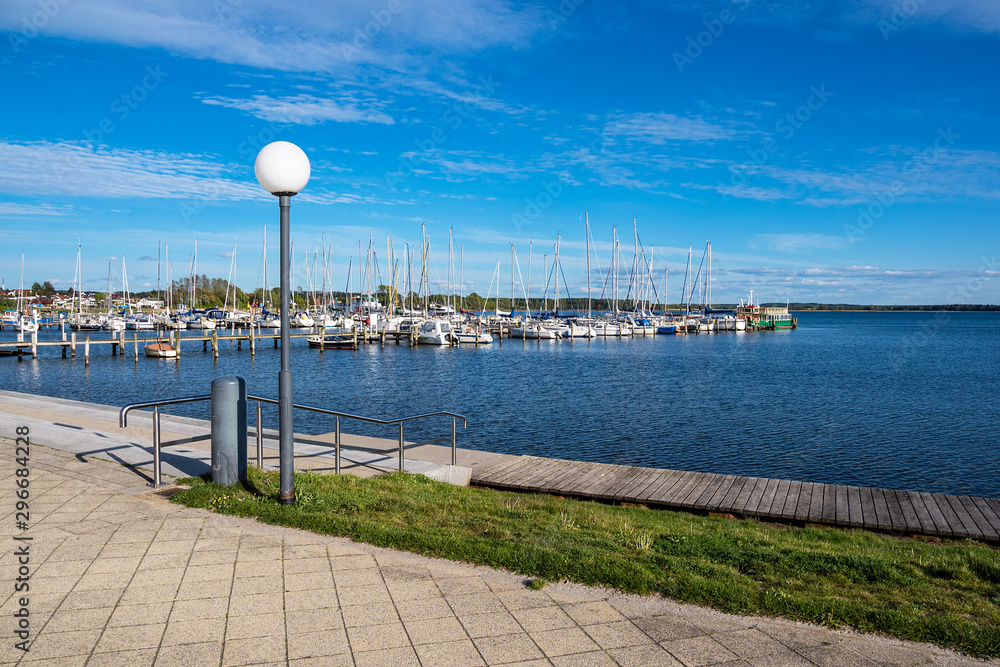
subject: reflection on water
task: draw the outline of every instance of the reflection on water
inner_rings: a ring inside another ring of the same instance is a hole
[[[292,358],[295,402],[383,418],[443,409],[469,416],[469,428],[458,433],[461,446],[505,452],[726,473],[992,496],[1000,496],[997,449],[1000,410],[993,399],[1000,370],[1000,314],[949,314],[947,326],[935,327],[932,336],[915,335],[936,320],[934,314],[808,313],[800,316],[800,329],[788,332],[559,341],[515,341],[458,349],[388,345],[319,352],[296,340]],[[261,344],[255,358],[224,343],[218,360],[195,343],[184,348],[180,361],[111,356],[109,346],[93,346],[90,368],[84,368],[81,345],[76,359],[60,359],[54,349],[38,360],[0,359],[0,383],[6,389],[117,405],[151,399],[208,393],[211,378],[231,374],[246,377],[251,393],[274,397],[277,393],[278,350]],[[449,421],[408,424],[407,439],[441,438],[450,432]],[[333,431],[332,421],[310,413],[295,413],[295,430],[314,433]],[[208,403],[170,408],[173,413],[207,417]],[[345,428],[394,438],[393,427],[369,429],[345,422]],[[265,409],[266,425],[276,427],[276,412]]]

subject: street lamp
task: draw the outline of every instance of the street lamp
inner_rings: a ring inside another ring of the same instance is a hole
[[[279,435],[280,505],[294,504],[294,455],[292,413],[292,376],[290,366],[290,286],[289,218],[290,198],[304,188],[310,176],[310,163],[304,151],[294,144],[284,141],[276,141],[267,145],[259,152],[255,162],[255,174],[262,187],[279,198],[280,216],[280,324],[279,419]]]

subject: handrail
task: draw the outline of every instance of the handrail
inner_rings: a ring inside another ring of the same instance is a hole
[[[451,434],[452,465],[457,465],[457,450],[456,431],[457,419],[463,419],[463,428],[467,428],[467,417],[447,411],[441,411],[390,419],[380,419],[293,403],[291,407],[328,415],[335,416],[335,472],[339,474],[341,470],[341,439],[340,422],[341,418],[357,420],[384,425],[398,424],[399,471],[404,472],[404,434],[403,423],[410,421],[438,416],[452,417]],[[151,484],[154,488],[162,485],[160,452],[161,448],[160,414],[159,410],[161,406],[181,404],[210,400],[212,395],[200,395],[130,404],[121,408],[119,415],[119,424],[121,428],[127,427],[127,418],[129,411],[153,407],[153,480]],[[257,401],[256,422],[257,467],[263,468],[262,444],[263,440],[261,403],[280,405],[278,400],[247,394],[247,400]]]
[[[452,452],[452,465],[457,465],[456,420],[463,419],[463,428],[467,428],[467,417],[447,411],[441,411],[390,419],[380,419],[356,415],[310,406],[292,403],[292,408],[296,408],[328,415],[335,416],[335,471],[338,475],[341,471],[340,460],[340,418],[353,419],[384,425],[399,424],[398,444],[399,448],[399,463],[398,470],[403,473],[404,450],[403,427],[404,422],[438,416],[452,416],[451,442]],[[247,395],[247,400],[253,400],[258,402],[257,411],[257,447],[258,467],[262,467],[262,444],[261,415],[260,403],[279,405],[278,400],[257,396]]]
[[[160,415],[159,406],[189,403],[211,399],[211,395],[202,395],[131,404],[120,409],[119,418],[120,428],[125,428],[127,424],[127,418],[128,412],[134,409],[153,407],[153,435],[152,439],[153,449],[153,479],[151,485],[155,488],[161,485],[161,462],[160,452],[161,446]]]

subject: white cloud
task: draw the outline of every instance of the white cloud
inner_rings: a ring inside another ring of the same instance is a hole
[[[755,238],[759,240],[769,248],[781,252],[794,252],[811,249],[843,249],[849,245],[848,240],[843,236],[834,236],[812,233],[789,233],[785,234],[758,234]]]
[[[690,117],[683,117],[667,113],[657,113],[642,112],[638,113],[616,115],[607,119],[604,128],[605,135],[620,136],[629,139],[657,144],[662,144],[673,141],[707,142],[734,139],[746,135],[745,131],[712,123],[696,116]]]
[[[11,202],[0,202],[0,217],[7,218],[32,217],[35,216],[62,216],[75,214],[72,206],[56,206],[44,203],[38,204],[22,204]]]
[[[449,0],[422,0],[418,3],[400,0],[398,13],[390,12],[388,0],[361,0],[333,3],[322,0],[254,0],[210,2],[199,0],[177,0],[148,4],[124,0],[91,0],[63,4],[39,31],[47,35],[145,48],[154,47],[200,59],[296,72],[344,70],[360,63],[375,63],[394,70],[407,70],[425,52],[460,53],[503,45],[518,47],[527,45],[534,34],[546,26],[542,9],[530,6],[518,7],[505,0],[470,0],[457,5]],[[39,11],[37,0],[7,0],[0,5],[0,29],[21,31],[23,18]]]
[[[202,99],[203,104],[221,106],[241,110],[263,120],[307,125],[328,121],[358,123],[395,124],[393,118],[374,107],[355,100],[345,103],[309,95],[277,98],[265,95],[257,95],[249,99],[237,99],[221,97],[207,97]]]

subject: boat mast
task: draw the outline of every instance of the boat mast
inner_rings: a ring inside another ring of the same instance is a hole
[[[531,310],[530,303],[530,286],[532,251],[533,242],[529,240],[529,251],[527,279],[527,289],[525,294],[526,312],[526,317],[530,314]]]
[[[452,227],[449,225],[448,258],[448,289],[446,305],[446,314],[449,309],[453,309],[453,246]]]
[[[585,211],[586,250],[587,256],[586,264],[587,268],[587,315],[589,319],[592,315],[591,308],[591,277],[589,243],[590,239],[589,220],[589,212]]]
[[[464,309],[464,243],[460,247],[460,264],[459,287],[459,309]]]
[[[562,235],[557,233],[557,239],[555,245],[555,249],[554,270],[555,274],[554,283],[554,316],[558,318],[559,290],[558,292],[559,276],[559,248]]]

